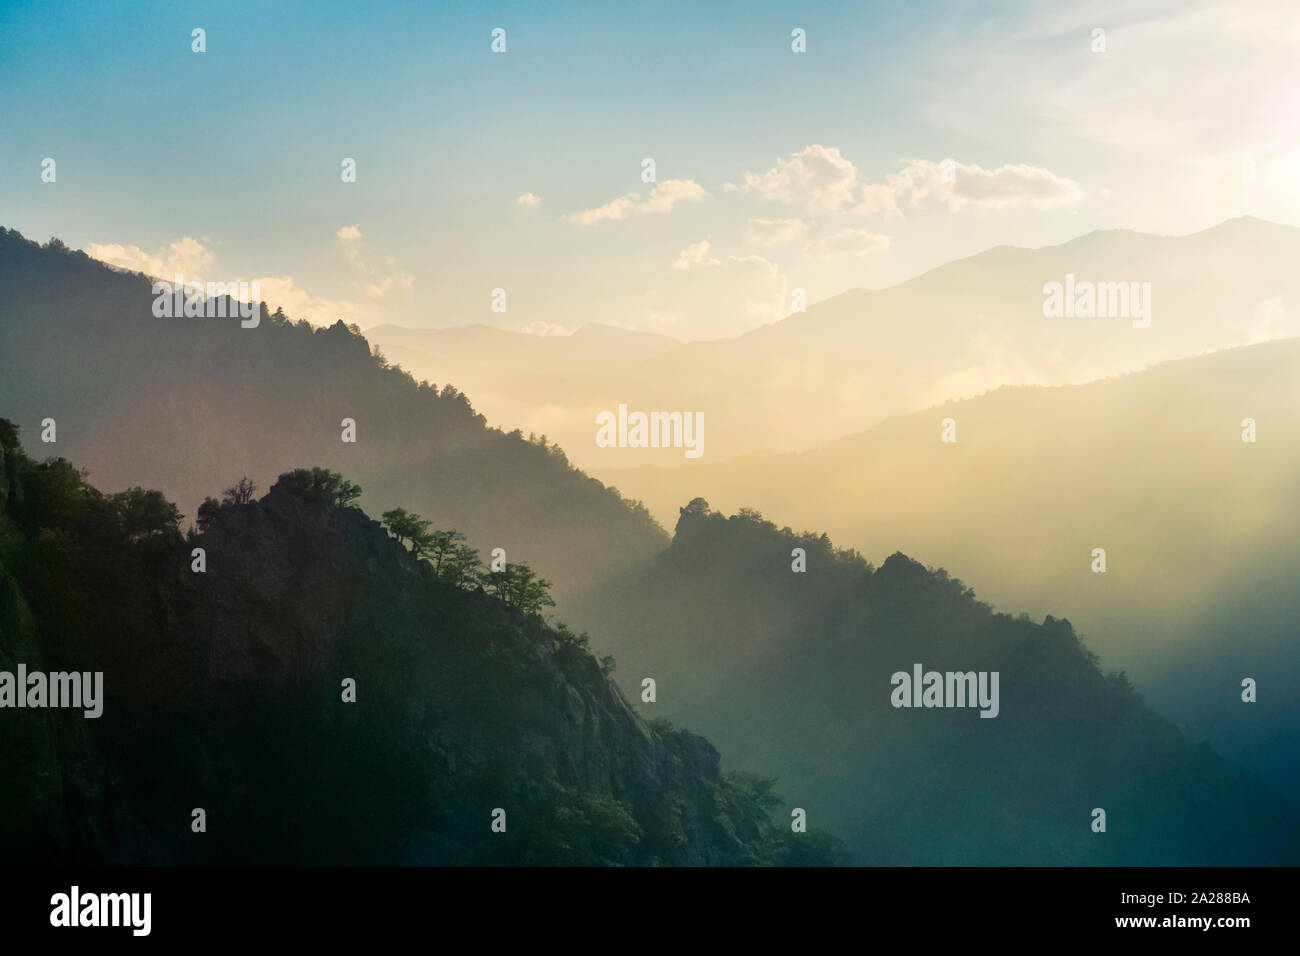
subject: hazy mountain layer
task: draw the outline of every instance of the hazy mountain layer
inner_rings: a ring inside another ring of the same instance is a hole
[[[1159,365],[1139,373],[1080,386],[1012,388],[888,421],[864,433],[803,454],[743,458],[713,466],[617,472],[605,476],[628,494],[641,497],[664,522],[696,494],[727,511],[749,506],[796,528],[816,528],[878,560],[899,548],[936,565],[957,569],[1000,609],[1067,616],[1111,667],[1125,668],[1160,710],[1288,790],[1300,780],[1300,655],[1294,650],[1300,598],[1294,583],[1300,552],[1300,339],[1289,339]],[[1258,704],[1244,707],[1238,695],[1244,677],[1261,681]],[[943,419],[954,420],[956,443],[941,442]],[[1093,573],[1095,547],[1106,550],[1106,573]],[[1256,442],[1242,442],[1246,418],[1254,419]]]
[[[609,347],[591,362],[590,329],[567,339],[535,340],[530,366],[517,339],[496,330],[454,329],[430,334],[381,326],[367,333],[388,355],[423,376],[455,381],[495,423],[544,433],[559,441],[576,463],[590,470],[647,465],[674,467],[692,464],[679,450],[596,447],[594,415],[624,403],[632,410],[695,411],[704,413],[706,462],[763,449],[782,451],[812,447],[874,425],[885,418],[976,395],[1003,385],[1080,383],[1219,348],[1300,334],[1300,229],[1246,217],[1189,236],[1158,236],[1118,230],[1092,233],[1058,246],[1035,249],[1000,247],[943,266],[892,288],[848,292],[828,298],[808,288],[808,310],[734,338],[667,346],[663,340],[603,329]],[[1126,310],[1124,315],[1046,317],[1046,285],[1069,283],[1079,310],[1091,294],[1093,312]],[[1099,283],[1124,283],[1128,301]]]
[[[1294,863],[1300,856],[1297,810],[1151,711],[1123,674],[1104,675],[1067,620],[995,614],[960,582],[895,553],[876,571],[855,553],[834,551],[825,536],[796,536],[746,512],[726,519],[699,499],[683,510],[672,546],[643,572],[624,574],[584,616],[619,659],[619,677],[631,691],[647,676],[657,680],[657,702],[639,704],[641,711],[687,721],[710,734],[730,756],[763,773],[777,774],[783,794],[846,838],[858,862],[873,864],[1059,864],[1170,865]],[[945,707],[894,706],[898,672],[911,676],[917,667],[945,675]],[[947,673],[999,674],[998,706],[977,709],[947,690]],[[806,550],[806,573],[792,571],[794,548]],[[1097,808],[1106,811],[1106,833],[1091,829]]]
[[[106,490],[138,485],[160,488],[191,517],[205,494],[247,475],[264,487],[278,474],[307,460],[346,473],[366,488],[366,505],[377,513],[401,504],[442,525],[453,522],[483,552],[503,547],[508,558],[545,566],[561,598],[593,584],[600,576],[659,550],[668,538],[647,515],[572,467],[559,450],[490,429],[455,387],[420,384],[374,357],[366,340],[339,324],[324,330],[266,315],[256,328],[242,328],[238,318],[156,318],[150,280],[136,274],[124,274],[53,242],[43,248],[8,230],[0,235],[0,400],[34,446],[47,417],[57,422],[57,442],[41,449],[78,461]],[[345,418],[355,422],[355,444],[342,441]]]

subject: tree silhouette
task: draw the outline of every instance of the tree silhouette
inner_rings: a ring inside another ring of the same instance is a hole
[[[178,527],[182,516],[177,507],[159,491],[135,487],[106,497],[117,517],[121,528],[128,539],[134,541],[166,537],[178,532]]]
[[[411,513],[399,507],[385,512],[380,516],[392,534],[401,542],[410,540],[413,554],[420,556],[433,545],[433,536],[429,531],[430,521],[422,518],[417,514]]]
[[[524,562],[509,565],[502,571],[483,574],[480,578],[485,590],[497,597],[508,606],[529,613],[539,613],[544,606],[556,606],[548,591],[552,583],[544,579],[537,578],[535,572]]]
[[[223,503],[238,505],[248,504],[253,498],[256,488],[255,484],[245,475],[233,486],[223,491]]]
[[[477,581],[481,568],[481,563],[477,551],[465,544],[465,536],[457,531],[432,531],[425,557],[433,566],[436,574],[440,580],[461,587]]]
[[[340,474],[318,467],[307,469],[297,469],[280,475],[277,482],[291,492],[307,500],[327,499],[340,507],[347,507],[361,495],[362,491],[360,486],[343,478]]]

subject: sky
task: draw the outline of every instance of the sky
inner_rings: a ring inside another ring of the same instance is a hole
[[[1300,4],[1281,2],[945,3],[565,3],[13,3],[0,0],[0,223],[41,241],[54,236],[101,259],[169,278],[260,282],[263,299],[309,321],[442,327],[478,323],[556,335],[595,321],[690,340],[736,335],[789,314],[798,289],[810,305],[852,288],[885,287],[996,245],[1050,246],[1100,228],[1184,235],[1244,213],[1300,226]],[[355,160],[355,183],[341,177],[344,160]],[[505,52],[492,51],[495,29],[504,30]],[[205,53],[193,51],[195,28],[204,30]]]

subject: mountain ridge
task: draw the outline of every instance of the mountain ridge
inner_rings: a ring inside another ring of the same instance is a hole
[[[837,862],[842,853],[822,830],[803,843],[768,816],[774,798],[750,776],[720,774],[718,752],[701,736],[641,722],[578,636],[476,590],[445,583],[375,521],[350,504],[341,479],[319,469],[285,474],[261,499],[247,496],[205,506],[203,530],[180,535],[175,509],[151,492],[102,496],[60,458],[39,465],[24,456],[7,421],[0,422],[0,663],[104,672],[105,696],[101,718],[85,721],[79,712],[31,709],[7,714],[6,787],[0,797],[5,862],[116,865],[259,864],[463,864],[716,865]],[[194,807],[202,810],[205,830],[190,828]],[[205,568],[194,571],[194,549],[202,549]]]

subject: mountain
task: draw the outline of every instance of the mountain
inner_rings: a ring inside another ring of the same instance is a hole
[[[718,752],[703,738],[638,719],[579,638],[484,592],[449,584],[354,505],[339,476],[320,469],[288,472],[261,498],[205,505],[202,532],[179,533],[177,509],[156,492],[99,493],[63,458],[36,465],[22,453],[12,424],[0,419],[0,673],[103,672],[97,718],[72,709],[3,709],[0,862],[7,864],[712,864],[831,863],[843,854],[824,832],[795,833],[768,815],[777,798],[753,776],[720,773]],[[195,549],[202,549],[207,569],[194,571]],[[504,811],[505,832],[491,828],[498,810]]]
[[[962,582],[895,552],[877,569],[856,553],[836,550],[826,536],[781,531],[752,510],[725,517],[699,498],[681,510],[672,546],[644,569],[623,574],[599,595],[585,617],[619,659],[619,676],[630,689],[653,677],[658,698],[639,709],[701,728],[732,758],[764,775],[775,775],[788,798],[845,839],[858,863],[889,865],[1216,865],[1295,863],[1300,857],[1300,811],[1205,745],[1190,740],[1146,705],[1123,672],[1104,673],[1067,620],[996,614]],[[899,706],[897,676],[925,672],[985,675],[995,705],[977,708],[948,689],[945,707]],[[1091,828],[1098,808],[1106,812],[1106,832]],[[796,549],[805,551],[806,571],[798,572]]]
[[[963,573],[997,607],[1069,617],[1110,666],[1126,669],[1160,711],[1289,792],[1300,781],[1300,657],[1294,651],[1300,597],[1293,583],[1300,560],[1300,339],[1285,339],[1156,365],[1140,372],[1077,386],[1008,388],[889,420],[867,431],[801,454],[753,456],[691,468],[609,472],[605,477],[648,504],[665,523],[696,495],[727,511],[749,506],[795,527],[820,529],[878,561],[898,549]],[[1254,677],[1268,694],[1250,707],[1239,701],[1241,680]],[[1094,573],[1093,548],[1106,550],[1106,573]],[[954,420],[956,442],[941,442],[942,420]],[[1242,441],[1246,418],[1255,420],[1256,442]]]
[[[425,330],[384,324],[365,329],[365,336],[389,361],[432,381],[455,381],[460,389],[473,397],[474,407],[492,421],[547,437],[584,457],[593,440],[593,420],[604,395],[617,393],[621,383],[635,366],[680,344],[663,336],[590,323],[567,335],[533,335],[481,325]]]
[[[566,365],[562,373],[551,374],[552,351],[535,343],[533,368],[511,361],[495,364],[496,343],[429,347],[427,357],[403,352],[400,360],[419,375],[451,376],[501,425],[544,432],[565,447],[575,462],[599,475],[609,469],[641,466],[696,467],[677,450],[596,447],[594,415],[626,403],[631,410],[703,412],[705,422],[704,462],[765,450],[788,451],[812,448],[890,418],[1009,385],[1072,385],[1218,349],[1300,334],[1300,277],[1293,265],[1300,256],[1300,229],[1245,217],[1188,236],[1161,236],[1118,230],[1091,233],[1060,245],[1034,249],[1003,246],[942,266],[892,288],[850,291],[826,298],[810,287],[808,309],[740,336],[672,346],[655,339],[608,361]],[[1077,285],[1128,282],[1149,283],[1150,325],[1134,328],[1135,318],[1045,317],[1045,285],[1066,282],[1069,275]],[[375,330],[391,359],[398,355]]]
[[[54,419],[57,442],[45,448],[87,466],[98,485],[114,491],[136,484],[161,489],[190,516],[216,483],[232,483],[245,474],[262,486],[304,460],[349,474],[367,489],[367,505],[378,513],[402,504],[442,525],[453,521],[479,549],[503,548],[508,558],[546,567],[560,599],[595,585],[601,575],[659,551],[668,538],[641,508],[569,465],[560,449],[488,427],[459,388],[419,383],[374,355],[366,339],[340,323],[322,330],[264,313],[256,327],[244,328],[237,317],[156,318],[150,279],[110,268],[54,240],[42,247],[8,230],[0,234],[0,402],[33,440],[43,432],[41,421]],[[355,422],[355,443],[344,443],[345,418]]]
[[[591,323],[568,334],[535,335],[479,324],[441,329],[424,329],[385,324],[364,329],[365,338],[382,349],[387,358],[405,365],[404,357],[444,364],[437,377],[445,380],[451,373],[463,377],[467,387],[479,377],[494,373],[501,376],[534,375],[561,384],[565,373],[579,368],[590,374],[592,364],[613,372],[617,366],[625,366],[665,352],[681,344],[665,336]]]
[[[750,455],[739,479],[774,495],[767,511],[886,558],[877,570],[855,553],[836,552],[825,534],[794,535],[745,510],[727,519],[697,498],[709,466],[647,473],[643,494],[680,493],[672,541],[643,508],[573,468],[556,445],[490,430],[458,389],[417,384],[341,323],[324,330],[264,314],[255,330],[221,319],[155,319],[149,280],[109,269],[53,241],[43,248],[7,232],[0,240],[0,399],[11,402],[32,445],[57,419],[58,437],[43,453],[80,454],[113,495],[92,526],[166,542],[177,523],[141,483],[176,494],[235,577],[187,575],[173,553],[174,588],[157,565],[112,543],[91,550],[114,586],[82,583],[92,568],[55,562],[56,546],[81,554],[60,505],[22,532],[38,554],[7,620],[34,647],[27,608],[79,617],[47,633],[99,633],[94,648],[133,648],[123,674],[164,666],[197,694],[213,679],[241,681],[239,711],[284,721],[266,677],[305,666],[291,710],[312,716],[299,738],[333,754],[315,732],[339,716],[307,705],[334,695],[360,644],[386,633],[532,633],[562,649],[584,640],[505,611],[454,590],[435,608],[374,577],[380,539],[342,563],[337,538],[303,534],[274,516],[322,499],[310,476],[279,481],[263,501],[196,507],[199,497],[248,473],[260,484],[306,460],[360,480],[373,514],[403,505],[555,580],[563,616],[617,656],[619,681],[639,700],[646,677],[657,681],[657,697],[634,704],[661,738],[676,720],[709,734],[740,767],[778,778],[790,805],[845,836],[858,863],[1170,864],[1295,862],[1295,807],[1146,706],[1124,673],[1103,674],[1069,617],[1113,667],[1145,667],[1137,685],[1236,735],[1236,749],[1295,770],[1286,634],[1294,520],[1278,505],[1294,473],[1285,443],[1290,360],[1281,342],[1238,351],[1260,360],[1222,371],[1211,354],[1191,377],[1143,373],[1088,387],[1012,389],[888,422],[831,448],[790,457]],[[604,769],[611,750],[660,766],[632,736],[613,738],[569,777],[545,762],[570,732],[532,700],[561,690],[544,663],[530,671],[489,641],[493,667],[539,674],[522,685],[436,655],[434,682],[405,643],[359,683],[382,689],[389,740],[353,736],[337,760],[363,782],[354,797],[411,830],[358,833],[352,854],[382,845],[387,859],[491,858],[492,846],[465,845],[390,795],[430,789],[461,761],[430,766],[408,701],[456,697],[459,688],[510,698],[500,719],[477,697],[453,735],[489,791],[534,794],[527,808],[570,848],[522,848],[512,860],[563,858],[594,826],[602,845],[579,856],[606,861],[782,860],[811,847],[834,856],[830,841],[785,844],[752,829],[728,857],[715,830],[694,828],[689,852],[670,833],[695,811],[645,810],[648,791],[688,791],[674,807],[770,801],[770,784],[749,776],[638,782]],[[658,390],[641,408],[689,409],[680,377],[652,371],[687,354],[700,381],[751,416],[720,431],[709,417],[706,461],[753,429],[810,440],[821,430],[920,399],[918,366],[867,347],[882,331],[822,308],[745,337],[739,352],[715,342],[672,348],[620,372],[619,394],[645,374]],[[986,338],[936,338],[960,289],[1033,272],[1023,264],[1166,267],[1265,235],[1267,223],[1233,222],[1194,241],[1098,233],[1055,260],[1039,251],[998,249],[917,286],[942,300],[911,334],[945,355],[995,355]],[[1078,354],[1123,362],[1210,335],[1216,314],[1213,282],[1284,281],[1267,251],[1183,277],[1202,292],[1194,319],[1126,352],[1096,325],[1078,335]],[[892,707],[891,682],[914,667],[1002,676],[1002,710],[990,720],[969,709]],[[982,596],[1006,600],[984,573],[1026,567],[1050,585],[1023,594],[1042,622],[995,613],[958,582],[903,556],[899,548],[978,576]],[[178,764],[175,779],[200,780],[250,753],[254,775],[285,757],[246,727],[197,764]],[[85,785],[75,799],[89,801],[103,779],[143,779],[74,747],[58,764]],[[880,375],[881,402],[859,403],[826,361],[850,367],[868,352]],[[547,742],[473,744],[479,723],[549,728]],[[1287,319],[1281,292],[1244,335],[1275,333]],[[300,515],[309,527],[360,521],[337,499],[334,512]],[[165,634],[219,634],[180,659]],[[36,734],[24,746],[38,764],[64,737]],[[547,803],[537,779],[563,781],[568,803]],[[1241,703],[1241,678],[1261,675],[1259,703]],[[942,443],[936,410],[956,419],[958,442]],[[52,466],[52,488],[80,487],[69,466]],[[168,731],[202,719],[168,703]],[[1241,443],[1242,418],[1261,422],[1260,442]],[[1088,569],[1095,546],[1110,552],[1105,576]],[[122,851],[118,858],[162,859],[174,849]],[[459,790],[445,794],[447,806],[480,813]],[[316,859],[305,842],[283,848],[282,858]],[[966,544],[965,561],[948,561],[943,542]],[[1110,815],[1105,835],[1088,826],[1097,807]],[[350,629],[328,646],[312,636],[337,626]],[[808,572],[792,572],[795,547],[807,550]],[[792,376],[803,348],[820,363]],[[344,421],[356,423],[358,442],[340,441]],[[679,757],[708,778],[709,761]],[[304,781],[325,771],[293,763]],[[1025,339],[1050,352],[1049,334]],[[142,797],[139,812],[167,816]]]

